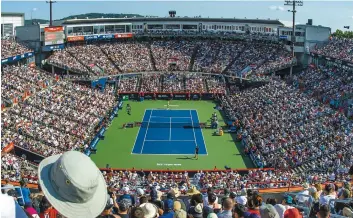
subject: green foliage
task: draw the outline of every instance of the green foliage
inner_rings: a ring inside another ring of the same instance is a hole
[[[344,32],[341,30],[336,30],[336,32],[331,35],[339,38],[348,38],[353,39],[353,31],[344,31]]]

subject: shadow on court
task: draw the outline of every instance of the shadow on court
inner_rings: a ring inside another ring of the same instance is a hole
[[[186,156],[184,157],[180,157],[175,159],[182,160],[195,160],[194,157],[190,157]]]

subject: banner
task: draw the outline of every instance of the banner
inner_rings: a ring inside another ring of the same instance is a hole
[[[42,47],[42,51],[45,52],[54,51],[61,50],[65,48],[65,45],[63,44],[59,45],[47,46],[44,46]]]
[[[2,150],[3,153],[8,153],[14,149],[14,143],[13,142],[9,143],[6,147],[5,146]]]
[[[1,61],[2,64],[17,62],[19,60],[30,57],[34,56],[34,52],[31,52],[27,53],[20,55],[15,56],[3,59]]]
[[[129,96],[127,95],[123,95],[123,99],[122,97],[123,101],[125,101],[129,100]]]
[[[63,26],[57,26],[53,27],[46,27],[44,28],[44,32],[57,32],[64,31],[64,30]]]
[[[191,100],[201,100],[199,99],[207,100],[211,100],[213,99],[215,95],[223,95],[223,93],[175,93],[144,93],[144,98],[147,100],[154,99],[154,95],[156,94],[156,98],[160,100],[167,100],[171,99],[171,94],[173,95],[172,99],[179,100],[184,100],[189,99],[189,94]],[[120,93],[121,96],[123,101],[126,100],[138,100],[139,94],[140,93]]]
[[[117,38],[132,38],[133,36],[133,34],[131,33],[118,33],[120,34],[115,34],[114,37]]]
[[[67,39],[68,42],[80,41],[84,41],[85,39],[85,37],[83,36],[68,36]]]

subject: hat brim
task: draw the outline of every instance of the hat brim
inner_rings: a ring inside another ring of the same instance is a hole
[[[94,218],[101,214],[105,207],[107,202],[107,189],[105,181],[103,175],[99,172],[100,177],[98,181],[97,189],[92,197],[88,202],[82,203],[78,203],[70,202],[64,199],[57,193],[53,187],[49,176],[51,168],[56,161],[60,158],[61,154],[60,155],[56,155],[46,158],[40,162],[38,169],[39,183],[43,192],[45,196],[53,207],[62,215],[68,218]]]

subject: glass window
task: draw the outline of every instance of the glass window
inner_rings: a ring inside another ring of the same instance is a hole
[[[78,35],[82,35],[82,30],[83,30],[81,26],[77,26],[79,27],[73,27],[73,33]]]
[[[73,33],[73,27],[67,27],[67,34],[70,35]]]
[[[124,33],[125,31],[125,25],[115,25],[114,28],[114,33]]]
[[[94,34],[99,34],[99,26],[94,26],[93,29],[94,30]]]
[[[106,26],[103,25],[99,26],[99,31],[100,33],[104,33],[105,31],[105,27]]]
[[[114,25],[106,25],[105,28],[105,33],[114,33]]]
[[[93,26],[84,26],[83,29],[84,34],[92,34],[93,32]]]

